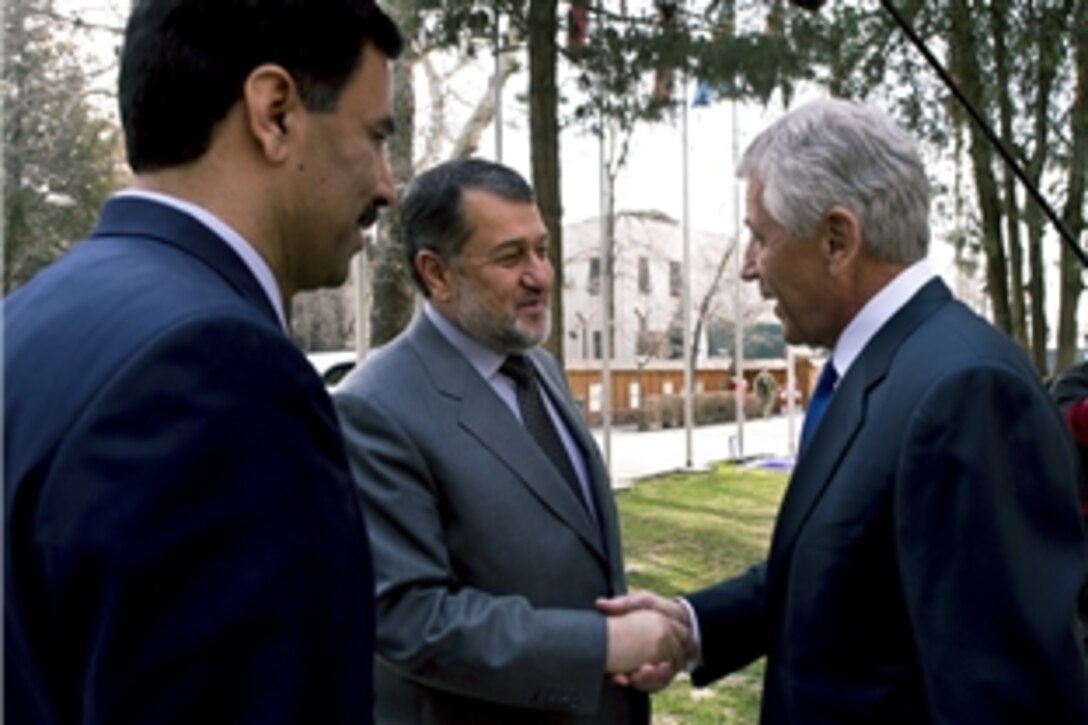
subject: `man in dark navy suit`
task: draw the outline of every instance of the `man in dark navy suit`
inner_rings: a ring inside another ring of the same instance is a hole
[[[373,582],[367,535],[353,489],[335,415],[321,382],[286,333],[283,309],[293,292],[342,282],[377,209],[395,197],[382,144],[392,129],[389,63],[403,43],[395,24],[371,0],[142,0],[127,24],[118,91],[133,185],[108,202],[91,236],[5,301],[5,713],[9,723],[369,722],[372,718]]]
[[[1074,608],[1085,570],[1084,533],[1077,506],[1078,463],[1059,416],[1026,356],[1011,340],[953,298],[945,284],[927,267],[929,184],[916,145],[906,132],[874,108],[827,98],[793,110],[757,137],[741,159],[739,172],[747,181],[747,224],[752,234],[742,274],[774,302],[787,342],[826,347],[830,355],[805,420],[801,450],[779,512],[767,560],[745,573],[673,602],[644,593],[604,605],[610,611],[652,605],[693,626],[702,651],[691,680],[701,686],[766,655],[761,720],[765,723],[1088,723],[1088,682]]]

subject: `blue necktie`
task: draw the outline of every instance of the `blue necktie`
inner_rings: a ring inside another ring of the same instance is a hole
[[[817,383],[813,396],[808,405],[805,415],[802,431],[800,448],[802,452],[818,426],[819,422],[834,391],[835,385],[838,379],[838,375],[830,359],[829,360],[825,364]]]

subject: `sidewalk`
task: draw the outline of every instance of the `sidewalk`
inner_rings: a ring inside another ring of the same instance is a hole
[[[629,487],[635,479],[681,470],[699,470],[707,468],[714,463],[726,460],[761,458],[781,459],[786,464],[792,463],[790,439],[799,437],[803,415],[797,412],[792,422],[784,415],[770,418],[745,421],[743,428],[743,451],[739,448],[737,425],[733,423],[692,427],[691,432],[691,466],[687,460],[687,432],[683,427],[640,432],[631,427],[612,428],[610,439],[611,472],[614,488]],[[602,428],[596,428],[591,431],[603,454],[607,456]]]

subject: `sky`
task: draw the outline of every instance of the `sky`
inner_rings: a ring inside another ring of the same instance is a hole
[[[617,176],[616,211],[657,209],[682,222],[687,208],[691,229],[732,236],[738,229],[743,237],[742,213],[736,214],[734,200],[743,206],[743,190],[734,174],[736,150],[742,151],[759,131],[785,111],[780,102],[773,101],[765,107],[749,103],[734,108],[730,101],[699,108],[687,107],[688,197],[685,205],[683,138],[679,113],[673,121],[639,126],[633,134],[627,163]],[[601,147],[598,139],[583,129],[568,126],[561,135],[561,172],[564,221],[571,224],[598,216],[601,211],[600,177]],[[523,71],[509,79],[503,93],[502,160],[530,178],[528,123],[524,99],[527,93],[527,77]],[[478,66],[450,77],[452,126],[456,126],[458,112],[466,118],[479,95],[485,91],[491,62],[485,55]],[[58,7],[69,12],[79,9],[85,21],[116,27],[123,23],[129,0],[58,0]],[[957,289],[951,247],[940,240],[940,230],[947,220],[936,207],[932,215],[936,232],[931,246],[930,263],[955,290],[967,297],[966,291]],[[108,61],[114,57],[120,37],[108,32],[82,34],[84,50]],[[497,158],[494,125],[482,137],[478,156]],[[798,94],[795,104],[821,94],[819,88]],[[116,86],[115,73],[102,76],[98,82],[107,87]],[[1057,288],[1053,283],[1048,294],[1048,305],[1056,306]],[[931,173],[948,174],[947,170],[927,159]],[[1050,239],[1047,250],[1056,257],[1060,240]],[[417,91],[428,87],[418,80]],[[426,109],[426,99],[420,99],[419,106]]]
[[[733,174],[733,109],[727,102],[701,108],[689,108],[688,118],[689,218],[692,228],[732,234],[737,222],[733,215],[733,201],[738,189]],[[683,217],[683,162],[681,125],[678,113],[675,121],[638,127],[631,140],[628,162],[617,177],[616,210],[660,210],[680,221]],[[564,215],[567,222],[576,222],[600,215],[600,141],[583,129],[567,127],[561,137],[561,159]],[[530,177],[529,134],[524,99],[527,92],[527,74],[519,73],[507,82],[503,97],[502,160]],[[129,0],[58,0],[58,7],[69,13],[79,13],[90,25],[121,26]],[[458,112],[467,117],[473,103],[484,90],[490,68],[487,57],[477,69],[461,72],[452,78],[454,99],[463,99],[460,110],[456,101],[448,103],[455,126]],[[740,150],[769,119],[782,112],[781,108],[762,109],[747,105],[738,111],[736,141]],[[77,36],[85,52],[94,56],[102,66],[111,66],[120,37],[110,32],[86,32]],[[478,155],[496,159],[495,131],[493,125],[482,138]],[[95,79],[102,88],[112,89],[116,83],[115,71]],[[417,89],[426,89],[426,84],[417,81]],[[107,111],[115,114],[111,99]]]

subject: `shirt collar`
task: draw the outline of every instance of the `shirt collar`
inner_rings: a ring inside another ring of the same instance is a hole
[[[485,380],[489,380],[498,373],[499,368],[505,359],[505,355],[497,353],[473,337],[449,320],[428,301],[423,308],[423,312],[444,338],[460,352]]]
[[[208,228],[225,242],[240,258],[257,280],[270,302],[284,330],[288,329],[285,316],[281,294],[270,267],[248,241],[218,217],[203,207],[173,196],[159,192],[130,188],[118,192],[114,197],[141,198],[159,203],[191,216]]]
[[[877,332],[928,282],[935,276],[925,260],[920,260],[900,272],[863,306],[846,327],[840,336],[833,350],[831,360],[841,379]]]

